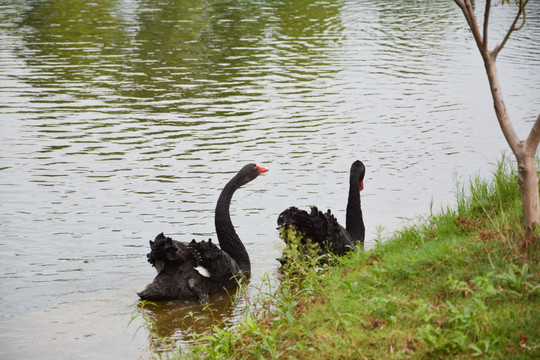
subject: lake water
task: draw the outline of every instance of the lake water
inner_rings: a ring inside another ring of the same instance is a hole
[[[450,0],[424,2],[415,0],[231,1],[146,0],[44,1],[0,0],[0,334],[0,359],[131,359],[148,357],[148,333],[140,317],[129,323],[137,301],[136,293],[152,280],[156,272],[146,261],[149,240],[162,231],[178,240],[215,238],[213,220],[215,203],[224,183],[246,163],[255,162],[271,170],[236,192],[231,209],[233,221],[251,256],[253,276],[247,296],[255,296],[264,283],[276,284],[278,261],[282,245],[275,228],[278,214],[289,205],[329,208],[344,222],[349,167],[353,160],[362,159],[367,169],[362,201],[367,230],[366,245],[372,247],[379,227],[387,234],[420,215],[454,203],[456,183],[479,173],[485,176],[508,147],[498,125],[481,60],[459,8]],[[525,29],[513,34],[497,62],[504,97],[519,136],[525,139],[540,109],[540,4],[531,0]],[[149,312],[164,334],[181,338],[192,324],[182,316],[201,307],[175,301]],[[514,9],[497,7],[492,11],[491,48],[499,41],[514,15]],[[241,312],[243,300],[236,306],[225,306],[214,315],[229,323]]]

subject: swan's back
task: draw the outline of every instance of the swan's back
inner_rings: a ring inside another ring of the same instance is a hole
[[[159,274],[167,264],[171,267],[178,258],[178,252],[185,250],[187,246],[177,241],[172,240],[170,237],[166,237],[163,233],[158,234],[154,241],[149,242],[151,251],[147,255],[148,262],[153,265],[156,269]]]
[[[225,252],[210,240],[198,242],[194,240],[189,244],[187,248],[191,255],[196,260],[197,268],[203,268],[208,278],[216,282],[226,284],[230,283],[231,286],[236,285],[235,276],[239,276],[241,272],[239,265]]]
[[[142,300],[155,301],[178,299],[192,299],[207,302],[210,294],[232,288],[238,284],[235,275],[240,274],[240,268],[232,258],[209,240],[198,242],[194,240],[187,245],[165,236],[161,233],[150,243],[151,251],[147,255],[148,260],[159,272],[152,282],[142,291],[137,294]]]
[[[321,212],[317,207],[312,206],[310,212],[293,207],[288,208],[280,214],[277,221],[279,228],[286,229],[293,227],[302,233],[301,244],[305,245],[310,241],[319,245],[323,252],[331,252],[337,255],[342,255],[354,247],[354,245],[346,229],[341,226],[329,209],[326,213]]]

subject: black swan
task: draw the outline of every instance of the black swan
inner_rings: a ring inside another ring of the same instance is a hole
[[[360,198],[360,191],[363,190],[363,181],[365,174],[365,166],[361,161],[357,160],[351,165],[350,174],[350,183],[347,208],[346,211],[346,229],[339,225],[336,219],[329,209],[325,214],[313,205],[310,212],[293,207],[287,209],[280,214],[277,221],[278,225],[278,229],[287,229],[291,227],[296,228],[301,234],[301,245],[305,245],[310,242],[319,246],[319,254],[324,254],[330,252],[339,255],[343,255],[358,244],[363,246],[365,235],[365,228],[362,214]],[[287,236],[283,236],[284,240],[288,243]],[[287,261],[280,258],[282,263]]]
[[[229,209],[232,197],[235,191],[243,185],[255,179],[259,175],[269,170],[254,164],[248,164],[243,167],[224,187],[219,197],[215,211],[215,226],[220,248],[210,240],[197,242],[194,239],[191,243],[185,244],[167,237],[162,233],[157,236],[154,241],[150,241],[151,252],[147,256],[149,261],[156,269],[158,273],[154,280],[138,295],[142,300],[157,301],[177,299],[197,299],[202,303],[208,301],[210,294],[236,287],[241,279],[250,277],[251,269],[249,256],[243,244],[236,233],[230,217]]]

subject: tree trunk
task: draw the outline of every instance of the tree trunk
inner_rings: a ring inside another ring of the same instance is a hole
[[[533,232],[540,223],[540,211],[539,192],[538,177],[535,158],[535,151],[529,151],[526,150],[515,155],[518,161],[518,180],[520,185],[522,196],[522,200],[525,230],[527,239],[530,239]],[[519,147],[524,148],[525,142],[522,142]]]
[[[518,162],[518,180],[521,188],[524,222],[526,239],[530,240],[532,233],[540,223],[540,203],[538,179],[535,157],[538,144],[538,126],[540,123],[540,115],[534,125],[529,138],[525,141],[520,140],[515,131],[510,120],[503,98],[499,84],[495,62],[495,56],[492,52],[486,51],[481,51],[493,98],[495,111],[502,131]]]

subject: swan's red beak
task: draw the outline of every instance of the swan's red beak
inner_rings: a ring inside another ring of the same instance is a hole
[[[364,184],[363,180],[359,182],[359,191],[362,191],[364,188]]]
[[[255,167],[259,172],[259,174],[261,174],[268,171],[270,169],[263,167],[259,166],[255,166]]]

